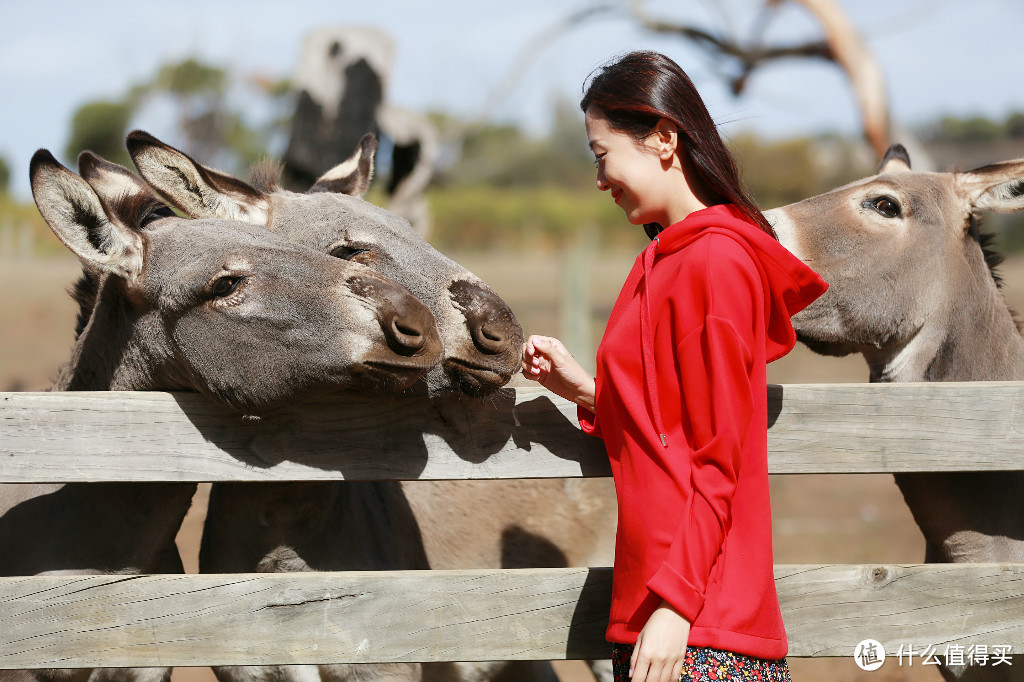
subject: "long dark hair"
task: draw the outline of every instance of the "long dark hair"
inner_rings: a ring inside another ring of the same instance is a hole
[[[639,143],[652,133],[660,119],[666,119],[676,126],[680,142],[678,151],[685,167],[688,158],[707,192],[719,203],[732,204],[766,233],[777,239],[774,231],[740,180],[736,162],[726,147],[702,99],[687,74],[670,58],[654,51],[637,51],[622,56],[597,70],[585,86],[580,106],[584,113],[593,104],[608,118],[611,129],[631,135]],[[650,224],[644,228],[652,239],[664,226]]]

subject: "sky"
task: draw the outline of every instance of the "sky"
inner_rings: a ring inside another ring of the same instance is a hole
[[[679,39],[645,33],[627,14],[628,0],[602,0],[613,8],[570,29],[549,34],[569,16],[595,2],[576,0],[516,0],[512,2],[449,0],[252,0],[245,3],[216,1],[77,0],[0,1],[0,153],[12,167],[12,192],[28,199],[28,162],[35,149],[47,147],[69,166],[75,161],[63,157],[72,114],[84,101],[121,97],[131,84],[149,79],[160,64],[193,56],[243,76],[289,77],[298,61],[303,37],[310,30],[331,26],[368,26],[387,32],[395,42],[394,64],[385,96],[393,104],[415,110],[442,110],[465,117],[515,123],[536,134],[546,130],[558,100],[578,101],[583,81],[593,69],[617,54],[634,49],[655,49],[670,55],[688,71],[726,135],[748,130],[774,138],[833,132],[857,134],[860,122],[848,84],[835,65],[807,60],[780,62],[755,73],[742,97],[733,97],[708,57]],[[1012,111],[1024,111],[1024,1],[1011,0],[839,0],[883,67],[894,118],[904,125],[916,125],[945,115],[1002,118]],[[647,12],[658,17],[746,35],[762,0],[646,0]],[[788,42],[819,37],[816,24],[802,8],[786,1],[766,32],[770,42]],[[169,120],[158,111],[143,111],[133,124],[173,143]]]

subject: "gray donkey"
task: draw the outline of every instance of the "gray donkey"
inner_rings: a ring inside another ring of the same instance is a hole
[[[1018,325],[1003,298],[993,269],[1000,259],[987,247],[990,238],[979,230],[977,213],[986,209],[1006,212],[1024,209],[1024,159],[994,164],[966,172],[936,173],[911,172],[909,157],[900,145],[890,149],[875,176],[767,213],[782,243],[831,283],[828,292],[793,319],[799,338],[814,351],[832,356],[860,352],[869,365],[871,382],[1024,380],[1024,345]],[[927,562],[1024,562],[1024,472],[895,474],[895,480],[927,542]],[[947,680],[1024,680],[1024,656],[1013,656],[1013,666],[958,666],[942,669]]]
[[[52,390],[190,390],[246,415],[258,415],[304,398],[341,390],[404,391],[440,362],[441,345],[430,311],[405,289],[362,265],[338,260],[281,239],[263,229],[238,221],[196,221],[179,219],[130,173],[87,154],[81,156],[82,172],[107,187],[103,202],[85,181],[59,164],[50,153],[40,149],[31,162],[31,184],[38,209],[53,231],[83,262],[83,277],[75,290],[82,309],[70,360],[61,370]],[[0,485],[0,575],[182,572],[173,540],[195,492],[195,484],[128,484]],[[1,677],[13,680],[168,680],[169,668],[7,671]]]
[[[202,572],[478,568],[610,565],[616,510],[610,481],[589,479],[568,481],[550,480],[311,484],[214,484],[199,561]],[[301,194],[277,189],[260,168],[249,184],[205,167],[146,133],[134,132],[128,137],[128,148],[141,175],[168,201],[193,217],[234,216],[263,225],[280,236],[336,256],[361,262],[407,287],[432,309],[444,346],[444,361],[426,380],[440,410],[448,394],[476,397],[485,403],[509,399],[506,391],[496,391],[519,369],[522,333],[510,310],[480,280],[433,249],[402,219],[360,199],[372,179],[375,140],[365,136],[353,156]],[[554,679],[550,663],[475,663],[423,665],[423,680],[484,680],[502,672],[509,679]],[[216,672],[223,681],[360,679],[366,673],[359,667],[321,666],[317,668],[217,668]],[[397,524],[395,508],[407,515]],[[338,175],[349,179],[343,184],[331,180]]]

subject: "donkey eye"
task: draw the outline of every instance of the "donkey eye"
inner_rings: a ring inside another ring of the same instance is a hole
[[[890,197],[884,196],[867,201],[866,205],[884,217],[891,218],[900,217],[902,212],[900,207],[896,200]]]
[[[236,291],[245,278],[241,276],[224,276],[216,280],[211,287],[211,293],[213,298],[223,298],[231,295]]]
[[[352,260],[356,257],[362,254],[369,253],[369,249],[345,245],[340,245],[330,251],[331,256],[345,260]]]

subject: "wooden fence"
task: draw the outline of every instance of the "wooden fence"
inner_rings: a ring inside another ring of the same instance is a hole
[[[0,668],[246,665],[606,658],[603,634],[609,600],[610,568],[558,569],[128,576],[124,575],[0,578]],[[7,483],[125,481],[437,480],[608,476],[602,444],[577,430],[574,406],[540,389],[517,389],[475,405],[456,401],[361,401],[336,399],[309,404],[259,420],[244,420],[187,393],[0,393],[0,481]],[[769,386],[770,471],[785,474],[1024,470],[1024,383],[989,383]],[[892,652],[899,646],[1003,644],[1024,652],[1024,564],[914,565],[776,565],[775,574],[793,656],[851,656],[859,642],[872,637]]]

